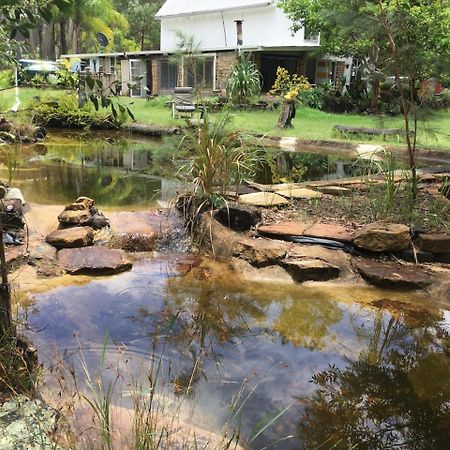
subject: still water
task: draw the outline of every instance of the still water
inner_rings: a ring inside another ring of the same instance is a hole
[[[44,204],[67,204],[82,195],[94,198],[100,207],[129,207],[135,209],[157,207],[172,199],[180,185],[160,176],[149,175],[158,164],[154,154],[161,145],[161,141],[157,139],[138,140],[109,133],[67,132],[51,132],[44,143],[27,146],[4,146],[0,148],[0,180],[9,181],[10,185],[21,189],[26,201]]]
[[[115,368],[101,373],[106,379],[117,380],[116,369],[121,373],[113,403],[125,408],[133,408],[127,392],[135,381],[149,387],[141,367],[162,357],[160,380],[176,398],[182,398],[194,411],[189,420],[195,427],[219,433],[227,426],[240,430],[241,442],[248,449],[350,449],[447,449],[450,438],[450,400],[449,311],[423,307],[428,300],[414,295],[365,288],[296,286],[292,288],[241,284],[222,266],[200,265],[186,273],[183,256],[166,255],[138,260],[130,272],[111,277],[91,280],[86,284],[68,286],[33,295],[27,312],[32,338],[44,367],[52,367],[56,350],[83,380],[81,359],[92,374],[98,370],[106,335],[106,366]],[[390,312],[373,305],[389,304],[389,300],[396,300],[400,310]]]
[[[178,142],[176,138],[158,139],[145,139],[120,135],[116,133],[52,131],[43,143],[27,146],[0,146],[0,179],[22,190],[26,201],[41,204],[67,204],[82,195],[94,198],[101,208],[119,208],[138,209],[153,208],[166,205],[180,189],[180,183],[174,180],[176,172],[188,161],[176,161]],[[267,150],[266,160],[262,159],[255,180],[262,183],[273,183],[289,181],[295,182],[307,180],[332,179],[361,174],[366,169],[365,165],[352,159],[337,155],[327,155],[303,152],[298,153]]]

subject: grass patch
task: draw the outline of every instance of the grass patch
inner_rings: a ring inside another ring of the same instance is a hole
[[[403,128],[403,117],[382,117],[370,115],[366,115],[327,113],[319,110],[305,107],[299,107],[291,129],[281,130],[275,128],[278,118],[279,110],[258,111],[242,110],[232,112],[233,126],[240,130],[253,133],[266,134],[270,136],[291,136],[306,140],[346,141],[344,137],[337,137],[333,131],[335,125],[372,128]],[[168,96],[149,100],[141,98],[134,98],[122,97],[121,101],[124,105],[129,106],[138,122],[167,127],[185,125],[185,119],[172,119],[171,108],[166,105],[172,98]],[[431,112],[426,121],[419,121],[418,146],[446,150],[450,150],[450,115],[448,110]],[[38,95],[54,96],[59,97],[63,91],[48,89],[20,88],[21,109],[26,109],[28,100]],[[374,137],[360,136],[357,141],[362,142],[398,145],[404,145],[403,141],[395,138],[385,140],[381,137]],[[3,108],[10,109],[14,103],[14,89],[0,92],[0,104]],[[210,117],[214,118],[218,115],[210,112]]]

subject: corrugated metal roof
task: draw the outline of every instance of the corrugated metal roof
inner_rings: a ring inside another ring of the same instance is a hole
[[[221,11],[233,9],[251,8],[268,5],[273,3],[273,0],[167,0],[155,16],[158,18],[195,14],[199,14],[217,11]]]

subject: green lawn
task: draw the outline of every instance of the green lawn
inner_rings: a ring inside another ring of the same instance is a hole
[[[337,124],[359,127],[402,128],[403,122],[401,117],[382,117],[366,115],[344,114],[333,114],[309,108],[298,107],[293,129],[281,130],[275,128],[278,116],[278,111],[236,111],[232,113],[234,126],[244,131],[275,136],[292,136],[308,140],[345,140],[334,135],[332,128]],[[171,97],[163,97],[152,100],[124,97],[119,100],[129,106],[138,122],[153,124],[163,126],[172,126],[185,124],[183,119],[172,119],[170,108],[164,106]],[[450,114],[449,110],[436,112],[429,116],[426,122],[419,123],[418,146],[446,150],[450,150]],[[55,96],[60,95],[61,91],[43,90],[28,88],[20,89],[21,107],[26,107],[27,100],[36,95]],[[0,91],[0,111],[4,111],[14,105],[14,90]],[[362,137],[358,137],[357,141],[364,142],[383,143],[383,139],[366,139]],[[404,144],[393,139],[388,144]]]

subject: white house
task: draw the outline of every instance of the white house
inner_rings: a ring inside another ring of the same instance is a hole
[[[175,63],[172,56],[177,50],[180,33],[186,36],[192,36],[196,45],[204,56],[198,64],[196,72],[197,82],[205,92],[216,92],[224,89],[232,66],[236,61],[238,51],[250,52],[263,77],[263,91],[268,91],[274,83],[277,66],[285,67],[289,72],[304,75],[314,84],[331,82],[339,87],[344,76],[349,79],[350,66],[348,62],[341,58],[316,59],[311,52],[321,46],[319,36],[309,35],[302,28],[294,34],[291,29],[293,23],[277,5],[278,0],[167,0],[156,15],[161,24],[161,45],[159,51],[95,55],[82,55],[90,68],[114,67],[116,76],[122,81],[122,92],[127,95],[162,94],[172,92],[175,86],[193,86],[193,75],[185,63]],[[115,58],[113,62],[102,62],[102,58]],[[130,80],[137,82],[130,92],[129,85]],[[238,46],[238,28],[241,33]]]

